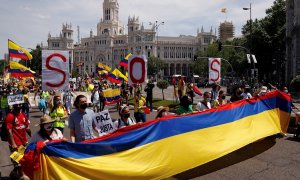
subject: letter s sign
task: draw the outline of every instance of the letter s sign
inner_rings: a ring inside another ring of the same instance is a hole
[[[68,83],[69,75],[69,52],[67,51],[53,51],[43,50],[42,53],[42,61],[43,59],[42,66],[42,89],[45,90],[65,90],[69,88],[69,81]]]
[[[209,82],[210,84],[220,82],[221,73],[220,71],[221,63],[221,59],[219,58],[210,58],[209,61]]]

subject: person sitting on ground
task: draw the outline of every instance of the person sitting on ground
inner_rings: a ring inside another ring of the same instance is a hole
[[[128,106],[126,105],[122,105],[124,106],[121,106],[119,110],[119,114],[120,118],[118,120],[114,121],[114,124],[116,128],[120,128],[136,124],[136,121],[131,117],[130,116],[130,111]]]
[[[200,111],[204,111],[208,109],[211,109],[211,102],[210,104],[211,98],[211,93],[207,92],[204,92],[203,96],[203,100],[198,103],[196,107],[197,110]]]
[[[55,121],[56,120],[52,120],[50,116],[46,115],[43,115],[40,119],[40,124],[39,122],[40,127],[39,131],[33,134],[34,135],[30,138],[29,143],[37,143],[38,141],[42,141],[45,143],[52,140],[57,140],[64,139],[63,136],[62,132],[59,129],[55,128],[54,128],[53,124]]]
[[[234,92],[234,93],[230,99],[230,102],[233,102],[238,101],[243,99],[244,98],[240,95],[243,93],[241,89],[242,88],[237,88]]]
[[[223,90],[221,90],[220,89],[218,98],[219,99],[215,100],[214,104],[214,108],[216,108],[222,105],[226,104],[226,99],[225,101],[226,97],[226,96]]]
[[[156,119],[161,118],[165,116],[168,116],[169,114],[169,107],[159,106],[157,109],[157,114],[155,118]]]
[[[194,113],[193,112],[192,101],[191,97],[187,96],[188,95],[183,95],[185,96],[182,96],[180,103],[180,105],[176,112],[177,115],[181,115]]]

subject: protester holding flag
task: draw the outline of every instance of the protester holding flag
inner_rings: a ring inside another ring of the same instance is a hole
[[[207,92],[204,92],[203,96],[203,100],[198,103],[196,107],[198,111],[203,111],[209,109],[213,108],[212,107],[211,102],[211,93]]]
[[[218,99],[214,101],[214,106],[212,107],[216,108],[222,105],[226,104],[226,99],[225,101],[226,97],[226,96],[223,90],[220,90],[219,93]]]
[[[121,106],[119,110],[119,114],[120,118],[118,120],[114,121],[115,126],[116,128],[120,128],[136,124],[136,121],[131,117],[130,116],[130,111],[128,106],[126,105],[122,105],[124,106]]]
[[[94,114],[93,110],[87,109],[87,98],[83,95],[78,95],[75,100],[74,103],[75,108],[76,106],[76,111],[72,112],[69,118],[70,138],[71,142],[80,142],[86,140],[91,139],[95,137],[93,131],[93,130],[97,132],[96,126],[93,120]]]
[[[39,141],[43,141],[43,143],[46,143],[52,140],[58,140],[63,139],[63,135],[61,131],[53,126],[53,122],[54,124],[55,120],[51,119],[51,117],[47,115],[43,115],[40,119],[40,123],[38,124],[40,127],[39,131],[33,134],[29,141],[29,143],[36,143]]]
[[[193,110],[191,97],[184,95],[186,96],[182,96],[182,99],[180,101],[180,105],[176,112],[177,115],[181,115],[193,113]]]

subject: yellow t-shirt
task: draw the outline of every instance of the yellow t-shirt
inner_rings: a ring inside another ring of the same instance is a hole
[[[138,100],[139,101],[135,100],[134,103],[134,112],[137,112],[144,113],[144,109],[138,109],[138,107],[146,106],[145,105],[146,101],[144,97],[141,96]]]

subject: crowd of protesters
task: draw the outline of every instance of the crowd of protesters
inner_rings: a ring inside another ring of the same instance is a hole
[[[109,83],[105,80],[99,81],[92,81],[84,79],[80,79],[75,82],[71,81],[69,89],[63,92],[55,91],[43,91],[38,84],[34,94],[34,98],[39,97],[38,107],[43,113],[38,124],[40,129],[31,136],[31,132],[29,128],[30,120],[30,109],[31,107],[28,93],[32,90],[20,86],[15,82],[0,86],[0,95],[1,121],[6,123],[4,123],[8,133],[8,141],[11,152],[16,151],[20,145],[26,146],[28,142],[33,143],[40,141],[46,143],[53,140],[67,140],[64,136],[64,129],[69,127],[70,131],[69,142],[79,142],[91,139],[97,137],[97,130],[94,120],[94,113],[100,112],[105,109],[105,98],[102,90],[120,88],[120,95],[123,99],[115,105],[119,118],[113,121],[115,129],[122,128],[140,123],[147,122],[147,114],[153,111],[153,90],[155,85],[151,79],[146,83],[145,87],[141,84],[130,85],[125,82],[119,84]],[[212,108],[217,108],[225,104],[245,99],[249,99],[255,96],[261,96],[277,88],[271,85],[252,88],[246,84],[236,86],[230,98],[224,89],[218,84],[213,84],[210,91],[206,91],[203,93],[200,101],[196,102],[194,88],[194,84],[190,82],[186,82],[181,77],[177,82],[173,82],[174,92],[174,96],[178,98],[179,104],[172,114],[169,107],[158,106],[155,120],[167,116],[178,116],[205,111]],[[23,94],[24,100],[23,104],[8,105],[7,95]],[[74,92],[79,90],[86,91],[90,91],[91,97],[91,104],[88,104],[86,95],[80,95],[76,96]],[[20,165],[14,162],[15,167],[14,172],[21,176],[23,175]],[[296,136],[300,136],[300,119],[296,114],[296,122],[298,126],[298,130]],[[129,101],[131,97],[133,101],[133,116],[130,112]],[[283,87],[283,92],[288,93],[287,87]],[[25,138],[27,133],[31,139]],[[65,126],[68,121],[68,127]],[[71,109],[75,106],[75,110]]]

